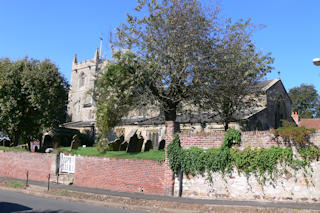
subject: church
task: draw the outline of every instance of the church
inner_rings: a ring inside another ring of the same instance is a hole
[[[69,93],[68,112],[70,122],[63,124],[62,127],[78,130],[83,133],[96,135],[95,118],[95,103],[90,93],[96,86],[96,82],[97,76],[105,70],[106,65],[111,62],[100,57],[99,52],[97,48],[93,58],[82,62],[78,62],[76,54],[72,63],[71,86]],[[291,100],[280,78],[276,79],[262,81],[258,83],[257,88],[263,93],[262,98],[259,98],[259,107],[249,109],[245,112],[239,113],[237,121],[230,123],[229,127],[245,130],[265,130],[277,128],[281,125],[281,120],[287,120],[292,121],[291,114]],[[137,135],[145,140],[151,140],[154,147],[159,145],[160,141],[164,139],[165,131],[165,120],[161,113],[156,111],[146,116],[138,113],[130,113],[128,117],[123,119],[122,123],[114,129],[114,135],[109,137],[109,142],[123,135],[124,140],[129,140],[133,135]],[[180,131],[187,132],[208,132],[216,130],[224,130],[223,126],[218,116],[212,116],[208,113],[199,113],[195,114],[189,113],[177,115],[177,120],[180,124]]]

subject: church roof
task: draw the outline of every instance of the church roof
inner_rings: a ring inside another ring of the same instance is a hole
[[[217,123],[222,121],[220,120],[222,120],[220,116],[213,112],[214,113],[190,113],[178,114],[176,118],[176,121],[181,124],[186,123]],[[145,118],[127,118],[122,120],[122,125],[161,125],[165,123],[165,120],[164,115],[158,115],[160,116]],[[234,117],[234,121],[243,120],[247,119],[265,109],[265,107],[260,107],[262,108],[255,108],[252,110],[246,110],[240,113],[235,113]]]
[[[80,121],[65,123],[60,126],[63,127],[70,128],[74,127],[77,128],[90,127],[94,126],[95,121],[91,120],[86,120],[88,121]]]
[[[182,124],[185,123],[216,123],[222,121],[221,117],[214,112],[211,113],[207,112],[201,113],[191,113],[177,114],[176,121]],[[122,120],[122,125],[160,125],[165,123],[164,115],[160,115],[155,117],[135,118],[126,118]],[[266,109],[266,106],[258,106],[251,109],[246,109],[240,112],[236,112],[233,117],[234,117],[234,121],[243,120],[248,119],[254,115]],[[282,81],[279,79],[274,79],[272,80],[259,81],[255,87],[255,90],[266,91],[274,85],[279,81]]]
[[[257,82],[257,83],[255,87],[256,89],[261,91],[265,91],[267,90],[279,81],[282,81],[279,78],[278,79],[268,80],[261,81]]]

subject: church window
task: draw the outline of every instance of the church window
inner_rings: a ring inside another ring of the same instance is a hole
[[[80,74],[79,83],[79,88],[83,87],[84,85],[85,80],[85,76],[83,72]]]

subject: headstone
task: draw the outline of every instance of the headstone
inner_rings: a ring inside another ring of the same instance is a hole
[[[137,134],[134,134],[129,140],[128,146],[126,151],[130,153],[130,152],[132,153],[137,152],[138,139]]]
[[[142,150],[142,152],[150,151],[148,150],[153,149],[153,144],[151,140],[147,140],[146,142],[145,140]]]
[[[71,145],[70,149],[73,150],[78,149],[78,148],[80,145],[80,141],[78,135],[74,135],[72,139]]]

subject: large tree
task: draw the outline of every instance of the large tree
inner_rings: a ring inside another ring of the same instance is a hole
[[[251,39],[252,34],[255,30],[255,26],[251,24],[250,19],[245,22],[241,20],[233,24],[229,19],[220,39],[216,45],[217,48],[213,49],[211,60],[212,64],[210,72],[203,76],[202,82],[206,82],[206,86],[200,87],[199,98],[198,103],[202,103],[204,109],[211,109],[211,117],[215,117],[222,122],[226,130],[230,122],[240,120],[244,117],[254,112],[260,107],[261,100],[260,99],[262,92],[257,85],[260,80],[262,80],[265,75],[272,70],[272,64],[274,59],[270,57],[270,53],[265,55],[261,52],[256,50],[255,44]]]
[[[139,0],[136,10],[148,13],[145,17],[128,15],[127,22],[121,25],[117,30],[116,36],[112,43],[114,49],[120,49],[115,56],[115,64],[106,68],[116,73],[110,74],[108,70],[102,78],[106,83],[110,78],[112,83],[100,84],[100,89],[108,94],[107,98],[98,90],[98,96],[102,97],[98,102],[97,116],[107,122],[108,114],[113,116],[110,109],[125,105],[118,114],[122,116],[131,109],[143,106],[157,105],[163,113],[166,121],[175,121],[177,113],[182,109],[183,104],[193,106],[192,110],[200,109],[208,111],[215,111],[222,105],[212,105],[208,102],[213,96],[220,97],[222,92],[217,89],[223,79],[227,85],[234,84],[235,86],[245,82],[245,86],[255,87],[251,83],[258,80],[272,68],[267,65],[273,61],[268,57],[255,52],[255,46],[248,38],[247,28],[250,23],[241,21],[234,24],[227,20],[218,19],[219,9],[211,8],[204,8],[198,0],[164,0],[160,1],[148,0]],[[124,83],[122,80],[118,81],[113,80],[117,75],[132,80],[129,87],[123,87]],[[227,93],[222,94],[227,97],[231,91],[238,92],[233,88],[229,88]],[[241,99],[237,98],[238,104],[244,108],[247,106],[241,104]],[[120,93],[126,93],[126,98],[121,98]],[[233,75],[241,69],[241,75]],[[209,96],[210,88],[215,88]],[[226,61],[230,65],[225,65]],[[239,81],[235,84],[235,79]]]
[[[318,93],[314,86],[315,85],[302,84],[298,87],[295,87],[289,90],[289,95],[292,101],[292,111],[294,112],[298,112],[299,116],[302,118],[312,118],[319,117],[320,115],[320,98]]]
[[[58,67],[48,60],[40,61],[26,58],[23,60],[12,61],[8,59],[0,59],[0,130],[7,134],[16,146],[21,141],[28,141],[31,139],[40,139],[44,129],[56,127],[61,123],[65,121],[66,115],[66,109],[69,85],[65,79],[58,71]]]

